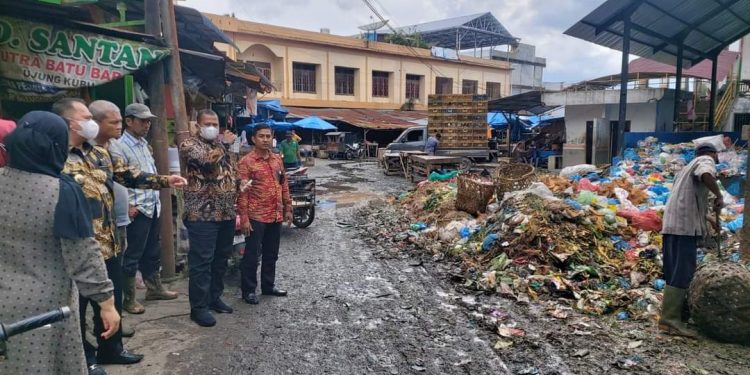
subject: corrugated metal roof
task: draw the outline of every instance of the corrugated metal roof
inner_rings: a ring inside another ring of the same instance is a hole
[[[457,49],[457,33],[459,37],[459,43],[464,49],[476,47],[486,47],[507,44],[515,44],[519,41],[489,12],[484,12],[470,15],[457,17],[400,27],[395,29],[397,33],[410,34],[419,33],[421,39],[434,46]],[[377,34],[391,34],[392,30],[381,30]]]
[[[623,20],[629,13],[632,26],[631,35],[630,54],[672,65],[676,65],[679,44],[683,45],[684,66],[689,67],[721,51],[727,46],[750,32],[750,0],[608,0],[567,30],[565,34],[598,44],[613,49],[622,51],[624,24]]]
[[[285,107],[290,111],[287,117],[298,118],[304,118],[310,116],[317,116],[327,121],[341,121],[360,128],[374,130],[401,130],[418,125],[412,122],[427,118],[426,112],[385,110],[356,109],[319,108]]]
[[[629,71],[631,74],[642,73],[655,73],[668,74],[672,75],[676,74],[676,67],[646,58],[639,58],[629,63]],[[723,50],[719,56],[717,70],[717,80],[722,81],[728,76],[732,69],[740,54],[729,50]],[[710,60],[705,60],[683,71],[683,76],[688,77],[692,77],[706,79],[711,79],[712,64]]]

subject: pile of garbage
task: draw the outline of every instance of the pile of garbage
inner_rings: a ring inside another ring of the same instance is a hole
[[[639,148],[626,150],[625,157],[612,166],[603,170],[591,165],[582,165],[563,169],[559,175],[542,176],[526,190],[506,194],[502,199],[489,205],[486,214],[475,217],[455,210],[456,185],[452,182],[424,182],[414,192],[402,194],[398,202],[413,222],[408,236],[430,244],[441,241],[440,251],[458,260],[466,286],[498,293],[521,302],[539,299],[566,301],[577,310],[594,315],[613,314],[619,319],[648,319],[657,316],[664,282],[661,278],[661,216],[672,187],[675,174],[695,157],[693,144],[672,145],[650,138],[639,144]],[[743,202],[724,190],[724,201],[728,204],[721,214],[722,233],[720,242],[727,258],[739,262],[739,242],[736,235],[742,226]],[[746,152],[729,148],[718,156],[725,166],[718,167],[725,176],[744,175],[746,171]],[[717,243],[705,243],[699,251],[699,262],[710,261]],[[566,306],[549,311],[552,316],[563,317]]]

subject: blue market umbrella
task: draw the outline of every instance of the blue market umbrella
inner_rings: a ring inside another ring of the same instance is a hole
[[[292,124],[303,129],[314,130],[320,130],[324,131],[329,130],[337,130],[337,127],[326,121],[316,116],[310,116],[295,122]]]

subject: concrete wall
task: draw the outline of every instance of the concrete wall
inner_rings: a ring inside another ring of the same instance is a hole
[[[510,95],[510,69],[480,66],[454,61],[430,61],[426,63],[421,59],[411,56],[403,56],[298,42],[269,37],[235,34],[235,42],[241,51],[229,55],[237,60],[266,62],[271,64],[271,79],[277,89],[264,97],[281,99],[282,105],[316,107],[391,109],[398,109],[407,101],[405,95],[405,76],[410,74],[421,76],[420,99],[415,104],[415,109],[427,109],[427,95],[435,93],[435,82],[437,77],[453,78],[453,93],[461,93],[463,79],[478,81],[478,94],[486,94],[486,82],[500,82],[504,96]],[[293,62],[312,64],[316,64],[316,94],[294,92],[292,66]],[[337,66],[355,69],[355,95],[335,95],[335,70]],[[373,71],[390,72],[388,97],[372,97],[372,75]]]
[[[598,91],[550,93],[544,95],[543,101],[548,105],[565,105],[566,138],[567,142],[564,146],[563,159],[563,166],[569,166],[584,163],[586,158],[585,152],[586,146],[586,121],[595,121],[599,138],[608,138],[595,141],[595,162],[602,163],[609,151],[609,130],[610,122],[619,120],[619,91],[611,90],[600,90]],[[642,132],[665,131],[671,130],[673,99],[673,92],[660,89],[650,89],[646,90],[629,90],[628,95],[628,103],[626,111],[626,120],[631,122],[631,132]]]
[[[534,90],[543,87],[543,72],[546,65],[546,58],[541,58],[536,56],[536,48],[532,45],[521,43],[510,52],[504,51],[493,51],[492,58],[496,60],[503,60],[510,61],[513,69],[511,81],[512,85],[511,95],[514,95]]]

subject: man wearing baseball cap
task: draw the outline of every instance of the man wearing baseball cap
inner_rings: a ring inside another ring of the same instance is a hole
[[[697,242],[699,238],[708,236],[707,216],[710,191],[715,196],[714,211],[718,214],[723,206],[722,194],[717,183],[716,174],[716,165],[718,158],[716,146],[706,143],[697,145],[696,156],[675,178],[672,191],[665,208],[663,218],[663,271],[666,282],[663,299],[659,328],[667,334],[689,337],[697,337],[697,333],[687,326],[682,320],[682,312],[686,302],[687,291],[696,269]],[[715,231],[721,231],[717,220],[712,223]]]
[[[135,277],[138,270],[142,273],[147,289],[146,300],[169,300],[177,298],[177,293],[167,290],[162,284],[160,277],[160,230],[159,219],[161,206],[159,190],[128,189],[129,203],[129,214],[131,221],[127,228],[128,249],[124,253],[122,270],[126,281],[123,293],[123,308],[131,314],[142,314],[146,309],[135,299]],[[125,130],[119,141],[119,151],[126,164],[142,171],[156,174],[157,171],[151,148],[145,138],[150,130],[152,120],[157,118],[145,104],[135,103],[127,106],[124,111]]]

